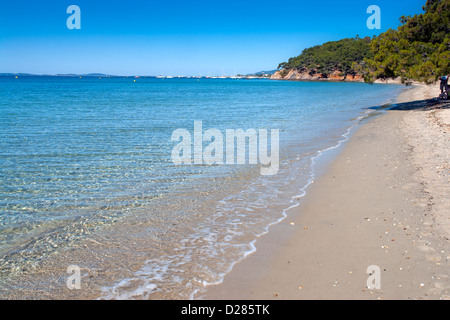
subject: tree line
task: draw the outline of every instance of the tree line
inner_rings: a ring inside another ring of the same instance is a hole
[[[342,75],[353,74],[361,74],[364,78],[365,82],[372,83],[377,79],[391,79],[400,78],[403,83],[414,81],[429,83],[435,82],[439,77],[450,73],[450,0],[427,0],[423,7],[424,13],[412,16],[401,16],[400,25],[397,29],[390,29],[376,37],[359,38],[358,36],[331,42],[305,49],[300,55],[280,64],[279,68],[321,73],[325,76],[338,70]]]

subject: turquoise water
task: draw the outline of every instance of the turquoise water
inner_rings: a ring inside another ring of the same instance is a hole
[[[325,150],[338,146],[355,126],[371,112],[369,108],[391,101],[403,88],[393,85],[350,83],[291,82],[263,80],[198,79],[19,77],[0,77],[0,276],[5,284],[15,275],[32,274],[41,268],[42,262],[52,258],[54,253],[88,239],[106,242],[105,232],[120,236],[125,249],[116,255],[141,262],[139,272],[125,272],[113,263],[108,267],[114,275],[101,283],[104,298],[148,297],[155,293],[168,298],[188,298],[207,284],[219,282],[234,263],[253,250],[253,241],[266,231],[268,226],[283,218],[294,197],[302,194],[314,175],[314,159]],[[203,121],[203,130],[215,128],[225,133],[226,129],[280,129],[280,169],[275,176],[260,176],[260,165],[175,165],[171,160],[171,152],[176,143],[170,140],[174,129],[184,128],[193,133],[194,121]],[[135,220],[144,226],[137,237],[121,225]],[[152,248],[147,255],[133,256],[133,246]],[[78,260],[81,266],[88,261]]]

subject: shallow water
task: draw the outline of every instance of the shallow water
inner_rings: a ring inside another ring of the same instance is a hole
[[[46,270],[57,264],[63,269],[74,263],[88,270],[103,270],[90,287],[96,298],[153,298],[190,299],[203,286],[220,281],[235,263],[254,250],[253,243],[272,224],[284,218],[286,209],[296,204],[316,175],[315,163],[324,154],[341,145],[355,127],[373,111],[372,107],[391,101],[403,89],[396,85],[348,83],[294,82],[261,80],[209,79],[95,78],[23,77],[18,79],[0,77],[0,272],[3,288],[9,288],[19,281],[24,281],[27,296],[39,297],[41,291],[35,288],[52,279],[46,278]],[[260,175],[260,164],[226,165],[174,165],[170,155],[177,142],[171,141],[172,131],[182,127],[193,134],[194,121],[203,121],[203,131],[215,128],[225,133],[227,129],[280,129],[280,166],[276,175],[264,176]],[[59,279],[47,291],[50,296],[65,284]],[[0,294],[7,297],[12,293],[3,289]],[[35,285],[38,273],[40,283]]]

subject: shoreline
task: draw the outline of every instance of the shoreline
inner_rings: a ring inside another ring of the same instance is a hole
[[[234,266],[233,270],[226,275],[222,283],[209,286],[195,296],[196,299],[218,300],[279,299],[283,300],[300,299],[450,299],[450,283],[448,271],[450,264],[449,176],[448,132],[450,124],[448,107],[439,109],[439,105],[430,106],[430,99],[439,95],[437,86],[415,85],[399,94],[395,107],[384,115],[371,120],[357,129],[324,174],[311,185],[301,203],[289,210],[285,219],[271,228],[268,233],[257,239],[255,243],[256,251]],[[379,266],[381,289],[367,289],[368,267],[373,265]],[[429,146],[427,142],[431,139],[440,146]]]
[[[293,197],[292,190],[300,190],[320,175],[314,162],[317,154],[326,151],[325,155],[319,157],[320,173],[341,149],[341,140],[346,140],[359,125],[358,119],[367,118],[367,114],[377,113],[370,110],[361,110],[359,98],[354,96],[354,91],[358,86],[369,95],[366,106],[379,105],[384,98],[370,100],[372,89],[365,85],[350,85],[339,103],[344,106],[351,101],[354,111],[348,116],[339,117],[345,130],[349,125],[348,131],[337,130],[335,136],[329,137],[330,130],[324,130],[324,144],[319,138],[317,145],[312,144],[303,150],[306,156],[295,161],[274,179],[260,180],[259,172],[252,175],[252,168],[236,171],[234,180],[227,174],[222,181],[215,179],[209,186],[220,186],[219,191],[194,195],[195,202],[183,201],[190,192],[181,193],[170,201],[163,197],[151,201],[151,210],[148,206],[129,207],[133,213],[95,230],[98,224],[89,224],[89,218],[81,222],[88,227],[86,236],[75,234],[70,230],[55,229],[53,233],[38,235],[34,240],[41,241],[45,235],[47,241],[39,242],[52,245],[49,251],[40,252],[39,261],[33,260],[33,256],[12,255],[7,265],[0,271],[9,276],[1,287],[0,296],[9,299],[177,299],[192,299],[197,289],[202,289],[205,284],[221,283],[223,276],[231,271],[230,264],[242,260],[243,253],[253,252],[253,242],[268,230],[280,217],[289,203],[297,205],[298,197]],[[68,265],[78,265],[82,271],[82,290],[68,290],[65,282]],[[398,88],[375,89],[391,98]],[[327,116],[328,106],[317,104],[325,118],[330,120],[333,127],[333,117]],[[282,116],[289,114],[292,99],[287,97]],[[148,217],[151,212],[165,213],[167,218],[155,219]],[[106,208],[99,213],[115,212],[114,208]],[[292,135],[291,145],[295,146],[299,140]],[[61,240],[68,234],[73,237],[68,241]],[[217,214],[210,215],[211,207],[215,209]],[[32,241],[28,247],[35,248]],[[298,152],[290,150],[296,157]],[[301,126],[299,134],[305,129]],[[327,151],[331,147],[336,151]],[[52,239],[61,239],[57,242]]]

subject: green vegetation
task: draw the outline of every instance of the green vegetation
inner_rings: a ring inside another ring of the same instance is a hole
[[[441,76],[450,72],[449,62],[450,58],[450,0],[428,0],[423,8],[425,12],[419,15],[404,17],[400,18],[401,26],[396,30],[390,29],[373,40],[370,44],[371,50],[374,54],[373,58],[367,58],[356,68],[364,75],[365,81],[371,83],[376,79],[401,78],[402,82],[407,83],[413,80],[429,83],[435,82]]]
[[[359,74],[363,76],[366,82],[371,83],[377,79],[401,78],[402,82],[407,84],[414,80],[429,83],[435,82],[442,75],[450,73],[450,0],[427,0],[423,7],[424,13],[417,15],[400,18],[400,25],[397,30],[391,29],[372,39],[359,37],[332,42],[306,49],[300,55],[280,64],[279,68],[318,72],[326,75],[337,70],[344,74]]]
[[[350,38],[337,41],[328,42],[324,44],[305,49],[302,54],[294,58],[290,58],[288,62],[281,63],[278,68],[304,70],[312,70],[327,75],[335,71],[339,71],[343,74],[355,74],[357,70],[354,69],[353,62],[362,62],[364,58],[373,56],[370,50],[370,43],[371,39],[369,37],[362,39],[357,36],[356,38]]]

